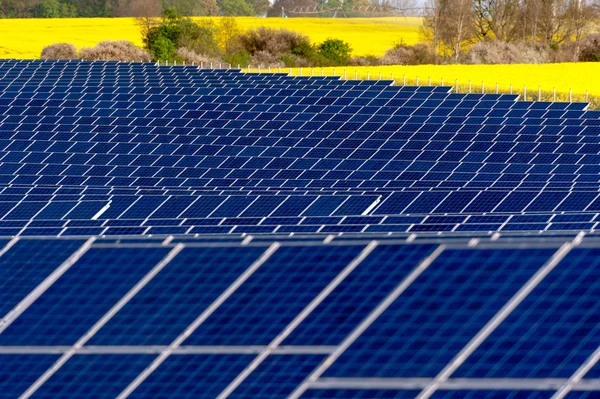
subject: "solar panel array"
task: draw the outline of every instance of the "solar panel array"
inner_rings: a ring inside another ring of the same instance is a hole
[[[554,231],[593,230],[599,220],[600,111],[586,111],[587,103],[516,102],[516,95],[452,94],[446,87],[397,87],[386,81],[346,81],[333,77],[293,77],[275,74],[250,75],[231,70],[201,70],[195,67],[158,67],[153,64],[3,61],[0,65],[0,184],[2,188],[0,208],[0,235],[58,235],[324,233],[356,232],[369,233]]]
[[[600,399],[600,237],[595,231],[600,212],[600,113],[581,103],[523,102],[513,95],[452,93],[449,87],[399,87],[388,81],[356,81],[330,77],[300,77],[136,63],[0,60],[0,238],[0,299],[0,398],[237,398]]]

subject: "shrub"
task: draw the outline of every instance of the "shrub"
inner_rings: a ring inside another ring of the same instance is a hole
[[[76,47],[72,44],[66,43],[57,43],[44,47],[41,54],[41,59],[48,60],[59,60],[63,59],[65,60],[78,58]]]
[[[238,64],[242,67],[246,67],[248,65],[252,62],[252,58],[250,54],[246,51],[242,49],[243,50],[238,50],[229,52],[224,55],[223,60],[232,65],[232,67],[237,67]]]
[[[365,56],[361,56],[355,57],[350,59],[349,64],[349,65],[356,66],[375,66],[380,65],[382,64],[382,60],[380,58],[373,55],[367,55]]]
[[[600,34],[592,34],[594,35],[589,35],[582,39],[580,44],[580,48],[578,56],[579,61],[586,62],[600,62]]]
[[[159,36],[156,40],[153,40],[149,50],[154,60],[164,61],[167,60],[172,60],[176,55],[176,48],[173,42],[169,39],[163,36]]]
[[[306,46],[310,47],[310,43],[308,37],[295,32],[283,29],[273,29],[262,27],[248,31],[240,36],[240,44],[247,52],[253,56],[260,52],[265,52],[278,57],[286,53],[295,53],[295,51],[302,51]]]
[[[98,43],[94,48],[82,48],[79,54],[79,58],[85,60],[108,60],[132,62],[146,61],[145,62],[151,61],[151,58],[149,54],[128,41],[105,41]]]
[[[208,67],[212,63],[215,68],[222,62],[221,60],[214,58],[209,57],[205,55],[198,54],[192,50],[185,48],[179,48],[176,52],[177,58],[187,64],[204,65],[204,67]]]
[[[395,47],[387,51],[382,59],[382,64],[387,65],[416,65],[431,64],[435,63],[435,56],[428,46],[425,44],[416,44],[413,46],[406,45],[402,43],[397,43]]]
[[[326,40],[322,43],[317,46],[317,53],[327,60],[327,64],[332,66],[339,65],[347,65],[351,57],[352,48],[351,48],[350,44],[340,39],[333,39],[331,38]]]
[[[537,64],[549,62],[549,49],[540,44],[524,43],[505,43],[498,41],[480,41],[470,48],[465,57],[465,62],[472,64]]]

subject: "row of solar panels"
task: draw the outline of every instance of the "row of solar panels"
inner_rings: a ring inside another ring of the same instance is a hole
[[[112,244],[108,241],[40,239],[4,241],[0,264],[0,332],[0,397],[15,398],[24,393],[43,398],[113,398],[125,391],[124,397],[183,398],[213,398],[226,391],[233,398],[315,397],[320,398],[414,398],[451,364],[451,370],[431,398],[548,399],[583,368],[582,380],[567,386],[568,399],[595,398],[600,369],[596,354],[600,345],[600,285],[600,251],[579,238],[566,242],[558,238],[553,243],[533,242],[531,248],[522,248],[526,241],[504,242],[443,241],[406,244],[397,242],[280,242],[204,244],[200,241]]]

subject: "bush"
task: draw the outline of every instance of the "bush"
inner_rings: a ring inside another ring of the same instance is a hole
[[[79,58],[83,60],[109,60],[131,62],[137,62],[142,61],[147,62],[152,60],[149,54],[128,41],[104,41],[99,43],[94,48],[82,48],[79,54]]]
[[[373,66],[382,65],[382,61],[380,58],[373,55],[365,55],[367,56],[362,56],[351,58],[349,62],[349,65],[356,66]]]
[[[238,64],[241,67],[245,67],[252,63],[252,58],[250,54],[246,51],[242,49],[243,50],[238,50],[229,52],[224,55],[223,60],[232,65],[232,67],[237,67]]]
[[[348,65],[351,55],[352,49],[350,44],[340,39],[333,39],[331,38],[326,40],[322,43],[317,46],[317,50],[318,54],[322,56],[326,60],[327,64],[332,66],[339,65]]]
[[[594,35],[589,35],[582,39],[580,44],[580,48],[578,56],[578,60],[584,62],[600,62],[600,34],[592,34]]]
[[[271,55],[279,57],[286,53],[293,53],[307,46],[310,47],[310,42],[308,37],[295,32],[283,29],[275,29],[261,27],[251,30],[240,36],[240,45],[252,56],[260,52],[270,53]]]
[[[549,62],[550,58],[549,49],[540,44],[524,43],[505,43],[498,41],[481,41],[471,47],[465,56],[465,62],[471,64],[537,64]]]
[[[203,64],[204,67],[209,67],[212,62],[214,68],[217,68],[222,61],[218,59],[209,57],[205,55],[198,54],[192,50],[185,48],[181,48],[176,51],[177,58],[187,64],[192,64],[199,65]]]
[[[416,44],[413,46],[406,45],[402,43],[398,43],[391,49],[387,51],[382,59],[382,65],[416,65],[431,64],[435,63],[435,56],[428,46],[425,44]]]
[[[78,59],[77,48],[72,44],[66,43],[57,43],[44,47],[41,54],[41,59],[48,60],[61,60]]]

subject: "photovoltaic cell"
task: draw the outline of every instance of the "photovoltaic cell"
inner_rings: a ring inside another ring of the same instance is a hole
[[[283,345],[338,345],[406,276],[412,270],[418,266],[419,262],[433,251],[434,245],[379,245],[357,267],[309,316],[305,321],[301,323],[283,343]]]
[[[455,373],[455,377],[528,378],[569,378],[584,361],[600,344],[600,325],[597,320],[600,303],[600,287],[596,284],[600,261],[600,250],[577,248],[571,251],[559,264],[509,316],[494,332],[464,363]]]
[[[2,354],[0,357],[0,398],[5,399],[13,399],[18,397],[33,383],[57,360],[59,356],[55,355],[27,354]]]
[[[51,286],[4,331],[0,335],[0,345],[72,345],[99,319],[115,304],[148,272],[167,254],[168,248],[146,248],[143,252],[136,248],[92,248],[87,252]]]
[[[86,354],[84,355],[75,355],[64,364],[49,380],[45,382],[35,394],[34,397],[47,399],[64,398],[80,398],[101,399],[115,398],[153,359],[152,355],[123,355],[106,354],[98,355]]]
[[[5,315],[9,312],[64,261],[83,245],[83,240],[32,240],[26,239],[17,242],[4,254],[0,258],[0,314]],[[0,244],[5,245],[8,241],[4,241]]]
[[[192,399],[201,398],[208,399],[215,398],[252,361],[254,355],[245,355],[217,354],[215,355],[172,355],[156,370],[131,394],[129,398],[146,398],[150,397],[158,399]]]
[[[232,393],[229,397],[234,398],[254,398],[259,399],[266,398],[281,398],[285,397],[292,392],[299,383],[303,381],[324,358],[324,355],[271,355],[264,360]]]
[[[280,333],[319,293],[330,282],[358,255],[362,248],[358,246],[344,246],[334,251],[317,247],[281,247],[235,292],[183,343],[187,345],[266,345]]]
[[[353,390],[349,389],[308,389],[300,398],[327,399],[412,399],[416,398],[420,391],[383,390],[383,389],[360,390],[356,389]]]
[[[146,286],[92,338],[89,345],[168,345],[180,334],[265,251],[265,247],[219,247],[205,248],[185,248]]]
[[[434,377],[452,358],[539,268],[555,251],[545,249],[511,250],[448,250],[443,252],[404,292],[346,351],[324,374],[329,377]]]

